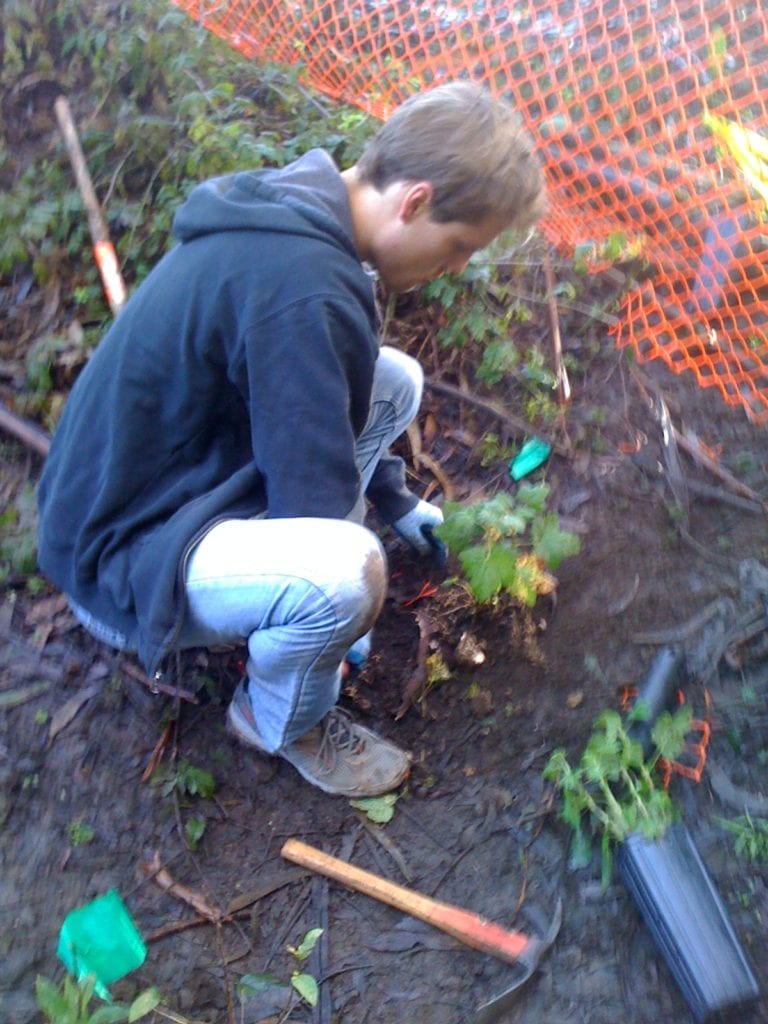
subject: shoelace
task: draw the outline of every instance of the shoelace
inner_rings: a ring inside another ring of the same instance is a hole
[[[349,713],[340,708],[334,708],[326,715],[323,725],[323,734],[318,748],[317,757],[321,763],[327,758],[332,765],[338,756],[343,755],[348,752],[355,754],[361,753],[365,745],[364,741],[357,733],[351,717]]]

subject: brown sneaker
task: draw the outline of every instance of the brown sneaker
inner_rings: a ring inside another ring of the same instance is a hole
[[[410,769],[410,755],[368,729],[355,723],[347,712],[335,707],[312,729],[294,743],[277,751],[274,755],[286,759],[309,782],[327,793],[355,798],[375,796],[392,791],[406,778]],[[244,681],[237,687],[227,713],[229,727],[241,742],[267,753],[257,729]]]

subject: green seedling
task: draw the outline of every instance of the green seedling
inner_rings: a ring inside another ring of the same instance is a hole
[[[394,793],[390,793],[379,797],[375,797],[350,800],[350,805],[366,814],[369,820],[376,824],[385,824],[392,820],[399,795]]]
[[[555,783],[563,799],[561,817],[574,831],[573,865],[582,866],[589,861],[593,839],[598,839],[602,858],[602,882],[605,887],[610,880],[614,847],[633,833],[639,833],[650,839],[659,839],[677,818],[672,798],[656,776],[655,768],[660,758],[674,760],[682,750],[690,727],[691,711],[687,705],[673,713],[662,712],[651,729],[652,750],[646,755],[640,742],[631,736],[629,730],[633,722],[643,720],[648,711],[639,703],[625,718],[613,710],[604,711],[595,721],[591,735],[577,765],[571,766],[562,747],[554,751],[543,773],[544,778]]]
[[[186,822],[184,828],[186,838],[191,850],[196,850],[205,832],[207,825],[206,819],[198,814],[189,818]]]
[[[69,841],[73,847],[90,843],[93,839],[95,834],[94,829],[79,817],[68,824],[67,830]]]
[[[36,540],[37,520],[35,491],[31,485],[24,486],[17,496],[0,515],[0,584],[15,576],[33,576],[36,566]]]
[[[297,948],[288,945],[288,950],[294,958],[297,964],[297,968],[293,970],[290,979],[290,984],[304,1001],[314,1007],[317,1002],[319,993],[317,980],[311,975],[301,970],[300,966],[310,955],[323,932],[322,928],[316,928],[308,931]]]
[[[733,836],[734,842],[734,851],[739,858],[754,864],[763,864],[768,863],[768,818],[752,818],[746,809],[744,815],[735,819],[714,818],[715,823]]]
[[[504,462],[509,460],[514,453],[514,446],[507,444],[502,444],[497,434],[488,431],[480,440],[479,447],[481,465],[485,468],[497,462]]]
[[[37,1005],[46,1024],[116,1024],[121,1021],[131,1024],[144,1018],[160,1004],[160,996],[156,988],[147,989],[129,1004],[112,1003],[91,1008],[96,978],[91,974],[78,983],[68,974],[58,986],[44,976],[37,976],[35,988]]]
[[[215,790],[215,780],[212,774],[196,766],[185,759],[179,762],[175,767],[160,768],[153,777],[153,781],[159,788],[160,793],[165,797],[176,791],[180,795],[199,796],[204,799],[212,796]]]
[[[450,502],[445,505],[445,522],[435,530],[452,554],[458,557],[475,600],[480,604],[492,604],[501,592],[505,592],[525,606],[532,607],[539,596],[551,592],[556,583],[548,570],[558,568],[564,558],[577,554],[580,546],[577,536],[560,529],[558,516],[546,513],[546,503],[549,492],[548,484],[521,483],[515,496],[503,491],[490,499],[465,506]]]
[[[253,998],[270,989],[292,988],[304,1002],[313,1008],[317,1003],[319,994],[318,983],[314,977],[300,969],[301,965],[310,955],[323,932],[322,928],[313,928],[306,933],[298,947],[288,946],[287,949],[297,964],[287,982],[269,973],[248,974],[243,976],[238,983],[236,991],[241,1002],[241,1019],[245,1014],[245,1003],[249,998]],[[279,1022],[284,1021],[291,1010],[290,1002],[284,1013],[279,1018]]]

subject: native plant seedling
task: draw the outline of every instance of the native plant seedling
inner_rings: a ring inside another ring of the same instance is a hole
[[[153,987],[144,991],[129,1004],[111,1003],[92,1008],[90,1004],[93,998],[96,979],[94,975],[88,975],[78,983],[68,974],[58,986],[44,976],[38,976],[35,985],[36,1001],[46,1024],[116,1024],[123,1021],[131,1024],[144,1018],[160,1004],[160,993]]]
[[[759,817],[753,818],[746,809],[744,815],[735,819],[714,818],[714,822],[733,836],[734,840],[734,851],[738,857],[754,864],[768,863],[768,819]]]
[[[599,840],[602,862],[602,884],[606,887],[611,877],[614,847],[633,833],[639,833],[649,839],[659,839],[678,817],[671,796],[656,775],[655,769],[660,759],[674,760],[682,751],[691,722],[691,709],[684,705],[673,713],[665,711],[656,720],[651,730],[651,751],[646,755],[642,743],[630,734],[632,723],[646,720],[647,710],[641,701],[624,717],[614,710],[605,710],[595,721],[591,735],[577,765],[570,765],[563,748],[555,749],[544,770],[543,777],[555,783],[563,798],[561,817],[574,831],[574,862],[584,864],[594,838]]]
[[[378,797],[373,797],[350,800],[351,806],[363,812],[371,822],[382,825],[391,821],[394,815],[395,805],[400,795],[392,792]]]
[[[502,591],[527,607],[532,607],[539,596],[551,592],[557,584],[548,570],[557,568],[565,558],[578,553],[580,546],[578,536],[560,529],[558,516],[545,512],[549,489],[546,483],[535,484],[520,483],[515,496],[503,491],[491,498],[465,506],[450,502],[444,508],[445,522],[434,530],[461,564],[474,599],[481,604],[491,604]]]
[[[215,789],[215,780],[212,774],[184,759],[175,767],[162,769],[156,773],[156,778],[152,780],[159,786],[160,791],[163,796],[168,796],[175,790],[181,795],[199,796],[204,799],[212,796]]]
[[[247,1000],[273,988],[291,988],[310,1006],[315,1007],[319,993],[317,980],[311,975],[300,970],[300,966],[310,955],[323,931],[320,927],[308,930],[298,947],[288,946],[287,949],[294,959],[296,966],[287,982],[269,973],[248,974],[243,976],[238,983],[237,991],[244,1017],[244,1004]],[[279,1017],[279,1021],[285,1020],[291,1009],[290,1003],[285,1012]]]
[[[298,947],[287,946],[288,950],[295,959],[297,966],[292,972],[290,979],[291,985],[304,1001],[314,1008],[318,999],[318,983],[313,976],[300,970],[300,966],[310,955],[323,932],[322,927],[308,930]]]
[[[207,825],[205,817],[198,815],[194,815],[186,821],[184,828],[185,836],[191,850],[196,850],[205,832]]]
[[[69,823],[67,830],[69,840],[72,846],[83,845],[89,843],[93,840],[95,833],[93,828],[87,823],[83,821],[82,817],[78,817]]]

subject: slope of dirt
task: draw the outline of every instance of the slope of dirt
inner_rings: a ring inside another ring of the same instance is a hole
[[[304,784],[288,764],[261,758],[237,746],[224,732],[224,707],[239,675],[239,652],[187,652],[167,681],[197,694],[197,704],[148,691],[132,665],[84,636],[55,592],[32,597],[11,579],[2,590],[0,684],[4,696],[40,684],[43,693],[0,712],[0,771],[2,775],[0,1018],[10,1024],[35,1022],[34,981],[37,973],[59,978],[56,938],[66,912],[114,886],[122,894],[149,946],[146,964],[112,988],[118,998],[157,984],[171,1009],[196,1022],[322,1021],[326,1024],[457,1024],[511,985],[521,969],[472,949],[396,910],[290,865],[279,855],[284,841],[293,836],[388,878],[526,932],[545,934],[559,898],[564,906],[562,928],[550,953],[503,1020],[542,1024],[689,1024],[691,1013],[619,878],[602,890],[597,861],[575,872],[568,867],[568,837],[540,771],[558,744],[577,754],[598,711],[618,705],[621,686],[640,682],[663,642],[682,642],[692,662],[718,651],[705,682],[693,678],[685,697],[712,725],[711,764],[700,783],[673,781],[682,812],[758,978],[768,974],[766,867],[739,860],[717,819],[740,814],[745,793],[756,816],[765,816],[768,735],[766,634],[732,645],[725,660],[695,617],[704,611],[712,628],[722,598],[739,608],[747,559],[768,566],[768,520],[763,509],[740,506],[732,488],[679,452],[689,508],[686,530],[669,514],[674,502],[659,426],[646,396],[659,389],[679,430],[692,429],[744,484],[768,496],[768,447],[765,433],[684,378],[673,378],[659,365],[644,366],[642,383],[605,338],[584,379],[574,381],[574,400],[565,420],[571,452],[551,457],[544,470],[554,506],[582,539],[581,553],[562,565],[555,600],[543,599],[524,629],[518,616],[454,614],[452,629],[473,634],[486,654],[482,665],[461,668],[429,692],[409,691],[425,619],[440,614],[435,597],[412,601],[432,572],[385,534],[393,579],[371,662],[343,698],[359,717],[414,752],[414,771],[388,826],[373,826],[345,800],[325,797]],[[477,458],[477,440],[500,424],[475,407],[428,389],[419,423],[441,483],[404,446],[418,489],[435,497],[448,480],[456,498],[512,485],[502,460],[484,470]],[[295,964],[286,949],[313,927],[324,927],[323,940],[307,969],[322,981],[319,1008],[296,1005],[285,1018],[289,989],[271,989],[240,1004],[235,988],[242,975],[267,972],[287,980]],[[216,777],[214,797],[168,796],[144,777],[166,723],[176,718],[162,764],[190,762]],[[240,909],[219,926],[199,920],[193,907],[164,890],[147,866],[155,855],[170,874],[223,913],[235,899]],[[9,498],[37,475],[36,459],[8,443],[1,482]],[[206,830],[196,852],[185,848],[183,826],[193,816],[205,818]],[[738,1021],[768,1021],[768,996],[755,1009]],[[426,358],[427,372],[437,381],[442,366]]]

